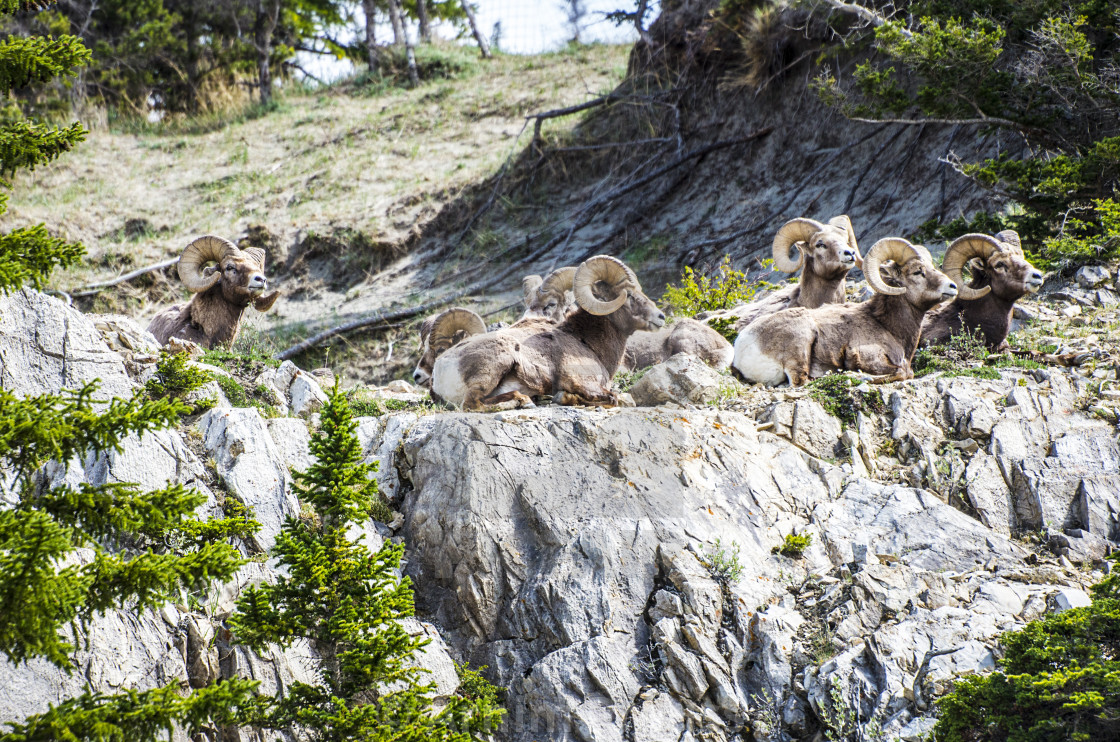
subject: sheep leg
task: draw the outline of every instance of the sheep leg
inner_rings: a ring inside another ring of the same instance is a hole
[[[500,411],[519,408],[531,408],[536,406],[531,398],[519,391],[515,390],[499,394],[493,394],[484,398],[480,401],[482,405],[486,406],[486,411]]]
[[[586,390],[575,392],[561,390],[554,397],[554,402],[559,405],[570,406],[613,407],[618,405],[618,396],[612,392],[597,392]]]

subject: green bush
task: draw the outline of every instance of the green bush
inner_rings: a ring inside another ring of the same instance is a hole
[[[844,426],[854,425],[859,412],[880,414],[886,411],[886,404],[879,389],[860,389],[865,382],[846,374],[834,373],[812,380],[806,386],[810,397],[820,403],[829,414],[839,419]]]
[[[187,353],[168,353],[165,349],[161,354],[154,373],[145,384],[145,392],[148,398],[154,400],[166,399],[182,401],[187,394],[194,391],[212,379],[211,373],[190,364]],[[211,404],[197,404],[192,411],[197,412],[210,406]]]
[[[475,670],[467,663],[454,662],[460,684],[456,695],[468,700],[480,700],[495,708],[500,707],[504,704],[508,689],[491,683],[481,673],[489,667],[484,665]]]
[[[773,548],[773,553],[779,553],[790,558],[800,558],[804,552],[812,543],[812,534],[808,533],[801,535],[795,535],[791,533],[785,537],[782,545]]]
[[[1120,740],[1120,573],[1115,571],[1092,589],[1092,605],[1047,616],[1001,638],[1004,654],[998,661],[999,669],[988,675],[958,679],[955,689],[938,701],[939,719],[933,735],[938,742],[1055,742],[1061,740],[1100,742]]]
[[[912,359],[912,371],[918,377],[941,371],[946,376],[969,376],[987,379],[997,379],[1001,376],[995,369],[987,366],[973,367],[968,364],[972,361],[982,361],[989,356],[981,331],[977,329],[972,333],[962,332],[952,336],[947,343],[932,346],[918,350]]]
[[[701,563],[708,569],[713,578],[722,583],[734,583],[738,581],[742,574],[744,568],[740,561],[740,545],[736,542],[732,542],[731,546],[727,548],[723,547],[718,537],[713,546],[704,548],[700,556]]]
[[[691,267],[685,267],[679,286],[667,285],[663,298],[675,315],[692,316],[704,311],[727,309],[750,301],[758,291],[759,285],[751,283],[746,272],[736,270],[731,267],[729,256],[725,258],[713,276],[697,275]]]
[[[738,334],[736,327],[737,320],[733,317],[714,317],[707,320],[707,324],[715,330],[722,336],[733,344],[737,338]]]

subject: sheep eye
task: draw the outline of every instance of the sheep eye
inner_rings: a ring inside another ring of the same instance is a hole
[[[824,245],[823,241],[818,241],[820,242],[816,243],[816,247],[819,249],[824,249],[825,247],[825,243]]]

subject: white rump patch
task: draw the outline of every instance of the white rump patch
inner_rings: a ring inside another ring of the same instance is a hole
[[[446,353],[438,358],[434,365],[432,376],[432,391],[447,402],[461,407],[467,394],[467,386],[459,371],[459,359],[453,354]]]
[[[785,370],[780,362],[764,354],[753,329],[749,326],[737,336],[733,349],[733,365],[747,380],[771,386],[776,386],[786,382],[788,378]]]

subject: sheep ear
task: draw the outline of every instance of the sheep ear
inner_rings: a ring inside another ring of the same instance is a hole
[[[890,286],[900,288],[904,287],[901,277],[901,267],[893,261],[889,261],[881,265],[880,274],[886,283]]]
[[[251,257],[250,258],[257,263],[261,270],[263,271],[265,267],[265,259],[266,255],[264,250],[262,248],[250,247],[242,251]]]
[[[203,268],[202,273],[203,278],[207,278],[211,276],[219,270],[217,266],[211,265]]]
[[[253,305],[257,311],[264,312],[268,311],[274,304],[280,295],[280,291],[276,291],[271,294],[262,296],[254,300]]]

